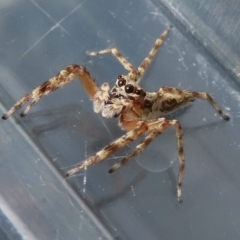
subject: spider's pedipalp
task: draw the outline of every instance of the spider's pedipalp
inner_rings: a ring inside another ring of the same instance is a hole
[[[93,106],[94,112],[98,113],[102,111],[107,100],[108,100],[109,96],[109,85],[108,83],[104,83],[101,87],[101,90],[96,93],[93,98]]]

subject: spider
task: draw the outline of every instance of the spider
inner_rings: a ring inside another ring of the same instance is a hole
[[[164,40],[172,28],[170,25],[157,39],[148,55],[143,61],[137,69],[115,48],[110,48],[96,52],[87,52],[86,54],[90,56],[95,56],[110,53],[115,56],[128,72],[126,75],[118,75],[115,86],[110,90],[109,83],[103,83],[100,89],[85,67],[73,64],[60,71],[60,73],[33,90],[18,101],[7,113],[2,116],[2,119],[7,119],[17,110],[29,101],[29,104],[21,114],[21,116],[25,116],[34,105],[44,96],[58,89],[71,82],[78,77],[81,82],[84,89],[93,102],[94,111],[97,113],[101,112],[103,117],[110,118],[119,118],[119,124],[122,129],[126,130],[125,134],[108,145],[99,151],[93,156],[78,164],[66,173],[66,177],[70,177],[79,171],[103,160],[108,157],[116,151],[137,139],[142,135],[146,134],[145,138],[126,156],[118,163],[114,164],[108,172],[111,173],[140,153],[158,136],[169,127],[174,127],[176,131],[178,153],[179,165],[179,169],[177,187],[177,200],[182,203],[182,187],[185,168],[185,163],[183,143],[183,131],[179,120],[168,120],[162,116],[168,114],[192,102],[197,98],[207,100],[224,120],[229,120],[229,116],[223,113],[219,106],[210,95],[204,92],[197,92],[185,90],[181,90],[173,87],[161,87],[157,92],[147,92],[139,86],[139,81],[152,61],[156,53],[162,45]]]

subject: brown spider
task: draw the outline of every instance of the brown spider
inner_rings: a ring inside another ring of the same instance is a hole
[[[140,153],[160,134],[169,127],[175,127],[176,131],[178,152],[179,164],[180,164],[177,188],[177,200],[182,203],[182,187],[185,165],[183,145],[183,132],[180,123],[176,120],[168,120],[162,117],[158,117],[169,113],[192,102],[197,98],[207,100],[215,109],[224,120],[229,120],[228,116],[224,114],[218,105],[211,96],[204,92],[194,92],[178,89],[171,87],[162,87],[156,92],[147,92],[138,85],[140,80],[172,27],[170,26],[156,41],[153,47],[148,55],[136,70],[132,64],[127,61],[116,48],[107,49],[97,52],[88,52],[87,55],[94,56],[107,53],[112,53],[121,63],[125,69],[129,71],[127,75],[119,75],[115,85],[110,91],[109,83],[105,83],[99,88],[84,66],[78,65],[70,65],[64,69],[58,74],[38,87],[18,101],[7,113],[2,116],[2,119],[8,119],[10,115],[29,101],[31,102],[20,116],[25,116],[34,105],[44,96],[71,82],[78,76],[85,90],[93,102],[94,110],[97,113],[101,112],[103,116],[108,118],[119,117],[119,125],[128,132],[99,151],[93,156],[80,163],[66,173],[66,177],[71,176],[81,170],[105,159],[118,150],[146,133],[147,135],[137,147],[120,161],[112,166],[108,172],[111,173]]]

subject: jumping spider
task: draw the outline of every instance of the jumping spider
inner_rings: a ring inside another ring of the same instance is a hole
[[[137,147],[120,161],[112,166],[108,172],[111,173],[140,153],[160,134],[169,127],[175,127],[176,131],[179,163],[180,164],[177,188],[177,200],[182,203],[182,187],[185,165],[183,145],[183,131],[180,123],[176,120],[168,120],[162,116],[193,102],[197,98],[207,100],[215,109],[224,120],[230,119],[220,108],[210,95],[204,92],[194,92],[178,89],[171,87],[163,87],[155,92],[147,92],[138,85],[140,80],[172,27],[170,25],[156,41],[150,52],[137,69],[125,58],[121,54],[116,48],[111,48],[96,52],[88,52],[88,56],[94,56],[102,54],[111,53],[118,59],[125,69],[129,71],[127,75],[119,75],[115,85],[110,91],[109,83],[105,83],[99,88],[85,67],[78,65],[70,65],[64,69],[58,74],[38,87],[18,101],[7,113],[2,116],[2,119],[6,119],[18,109],[28,102],[30,103],[20,116],[25,116],[34,105],[44,96],[71,82],[77,77],[81,82],[83,87],[93,102],[94,111],[97,113],[101,112],[103,117],[109,118],[118,117],[120,127],[128,132],[99,151],[93,156],[80,163],[66,173],[66,177],[71,176],[81,170],[105,159],[118,150],[146,133],[147,135]]]

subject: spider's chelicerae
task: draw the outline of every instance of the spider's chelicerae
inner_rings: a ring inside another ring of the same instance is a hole
[[[24,111],[20,116],[25,116],[34,105],[44,96],[71,82],[78,77],[87,93],[93,102],[94,111],[97,113],[101,112],[103,117],[111,118],[115,117],[119,117],[119,125],[128,132],[99,151],[93,156],[80,163],[66,173],[66,178],[85,168],[101,161],[108,157],[116,151],[130,143],[146,133],[146,136],[141,143],[118,163],[114,164],[109,171],[111,173],[140,153],[159,135],[165,130],[170,127],[174,127],[176,131],[178,154],[179,162],[180,166],[177,187],[177,200],[182,203],[182,187],[185,165],[183,145],[183,133],[181,125],[178,120],[168,120],[162,116],[193,102],[197,98],[207,100],[215,109],[224,120],[230,119],[220,108],[210,95],[204,92],[193,92],[170,87],[163,87],[155,92],[147,92],[139,86],[139,82],[172,27],[168,27],[156,41],[150,52],[137,69],[125,58],[121,54],[116,48],[111,48],[96,52],[88,52],[88,56],[94,56],[102,54],[110,53],[114,55],[128,72],[128,74],[118,76],[115,86],[110,90],[109,84],[105,83],[99,88],[95,81],[90,75],[86,68],[80,65],[70,65],[64,69],[58,74],[38,87],[18,101],[2,118],[7,120],[11,114],[28,102],[30,102]]]

